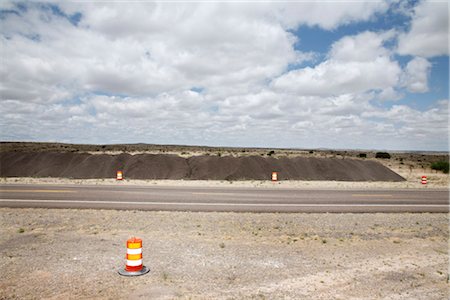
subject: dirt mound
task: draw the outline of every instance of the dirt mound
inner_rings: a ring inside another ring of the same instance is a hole
[[[404,178],[377,162],[369,160],[301,157],[289,158],[283,157],[279,158],[254,156],[239,157],[199,156],[184,158],[175,155],[153,154],[142,154],[132,155],[128,154],[112,155],[103,154],[95,155],[84,153],[25,152],[2,152],[0,156],[0,177],[56,177],[84,179],[99,178],[115,178],[117,170],[123,170],[125,178],[136,179],[186,179],[196,180],[200,179],[223,180],[269,180],[272,171],[277,171],[280,180],[326,180],[349,181],[403,181]]]

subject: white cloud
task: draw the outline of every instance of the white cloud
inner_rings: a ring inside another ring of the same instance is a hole
[[[386,111],[383,110],[366,112],[362,115],[365,117],[375,117],[379,118],[388,124],[392,123],[397,129],[392,129],[393,137],[404,141],[406,136],[412,138],[407,142],[412,145],[415,141],[420,140],[429,144],[429,149],[437,148],[439,144],[449,142],[446,138],[448,135],[448,112],[449,99],[439,101],[436,105],[423,112],[404,105],[395,105],[390,109]]]
[[[447,1],[421,1],[414,9],[411,27],[410,31],[399,36],[398,49],[398,53],[404,55],[410,55],[426,57],[430,57],[449,54],[449,5]]]
[[[376,33],[367,31],[354,36],[346,36],[334,43],[331,48],[329,56],[333,59],[343,62],[366,62],[375,60],[380,57],[384,57],[389,56],[390,52],[389,50],[383,47],[383,43],[393,37],[393,32]]]
[[[67,15],[83,14],[77,27],[66,17],[52,13],[51,9],[42,9],[38,3],[27,3],[28,10],[8,15],[0,21],[2,66],[0,70],[1,112],[1,139],[50,140],[90,143],[136,142],[249,146],[367,148],[389,147],[403,149],[415,136],[403,135],[420,129],[423,122],[437,131],[429,130],[417,145],[411,144],[412,149],[428,147],[445,148],[443,139],[438,145],[430,143],[436,135],[443,133],[442,125],[447,117],[444,106],[434,106],[424,112],[404,107],[392,109],[380,108],[376,100],[394,100],[400,97],[399,87],[405,87],[413,92],[426,92],[429,63],[425,58],[414,58],[403,71],[387,46],[395,36],[395,30],[383,32],[362,32],[353,36],[346,36],[333,43],[328,54],[297,50],[293,47],[302,39],[293,33],[298,26],[317,26],[324,29],[337,30],[342,25],[371,19],[374,15],[385,12],[388,7],[385,1],[327,3],[315,2],[281,3],[193,3],[187,4],[134,2],[130,3],[72,2],[57,3]],[[315,66],[285,72],[290,68],[314,61]],[[421,122],[402,121],[405,115]]]
[[[389,51],[382,46],[386,38],[390,38],[389,34],[378,34],[371,32],[365,32],[358,35],[345,37],[333,44],[327,60],[318,65],[313,68],[306,68],[294,70],[287,73],[274,80],[273,87],[279,91],[287,91],[304,95],[335,95],[351,93],[360,93],[372,90],[383,90],[397,85],[401,71],[398,63],[390,58]]]
[[[381,101],[394,101],[402,99],[404,96],[403,94],[393,87],[389,87],[384,89],[383,89],[376,95],[376,99],[380,100]]]
[[[403,83],[410,92],[419,93],[423,93],[428,91],[428,78],[431,68],[431,63],[427,60],[420,57],[416,57],[407,63],[403,78]]]
[[[228,16],[232,16],[235,21],[246,19],[264,19],[268,22],[279,24],[286,29],[294,29],[300,25],[317,26],[329,30],[354,22],[370,20],[374,15],[385,12],[389,7],[389,1],[379,0],[381,1],[360,1],[356,2],[340,1],[330,1],[325,5],[312,1],[286,2],[282,1],[253,3],[249,2],[245,3],[210,2],[204,3],[152,3],[148,2],[118,3],[84,3],[83,7],[84,23],[98,31],[114,37],[121,36],[156,34],[163,34],[175,27],[179,28],[180,32],[187,32],[194,37],[199,37],[204,42],[201,33],[215,28],[222,20],[227,21]],[[65,11],[73,13],[81,9],[77,3],[67,2],[61,4]],[[189,29],[197,26],[202,28],[201,32],[190,32]],[[211,21],[206,29],[203,24],[204,19]],[[215,36],[213,29],[210,35]],[[221,15],[219,19],[214,17]]]
[[[325,6],[320,3],[312,1],[298,1],[300,2],[282,3],[278,4],[274,10],[278,19],[285,28],[294,28],[302,24],[310,26],[318,26],[324,29],[331,30],[335,29],[340,26],[352,23],[358,21],[369,21],[375,14],[385,12],[389,7],[388,1],[328,1]]]

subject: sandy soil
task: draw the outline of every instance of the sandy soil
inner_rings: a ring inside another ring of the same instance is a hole
[[[161,212],[86,210],[18,209],[0,208],[0,265],[2,269],[0,280],[0,299],[178,299],[448,299],[448,214],[268,214]],[[144,264],[152,270],[142,277],[122,277],[116,272],[124,266],[125,241],[134,234],[144,239]]]

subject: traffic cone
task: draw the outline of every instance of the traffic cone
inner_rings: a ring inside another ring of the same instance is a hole
[[[126,267],[119,270],[119,275],[130,276],[137,276],[142,275],[147,273],[151,270],[143,265],[142,258],[142,239],[134,237],[127,240],[126,263]]]

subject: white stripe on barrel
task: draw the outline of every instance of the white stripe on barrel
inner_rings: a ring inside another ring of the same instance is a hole
[[[138,266],[142,265],[142,259],[138,259],[140,260],[126,260],[126,265],[132,267]]]
[[[127,248],[127,249],[126,253],[129,254],[133,255],[137,254],[141,254],[142,252],[142,248],[134,249]]]

